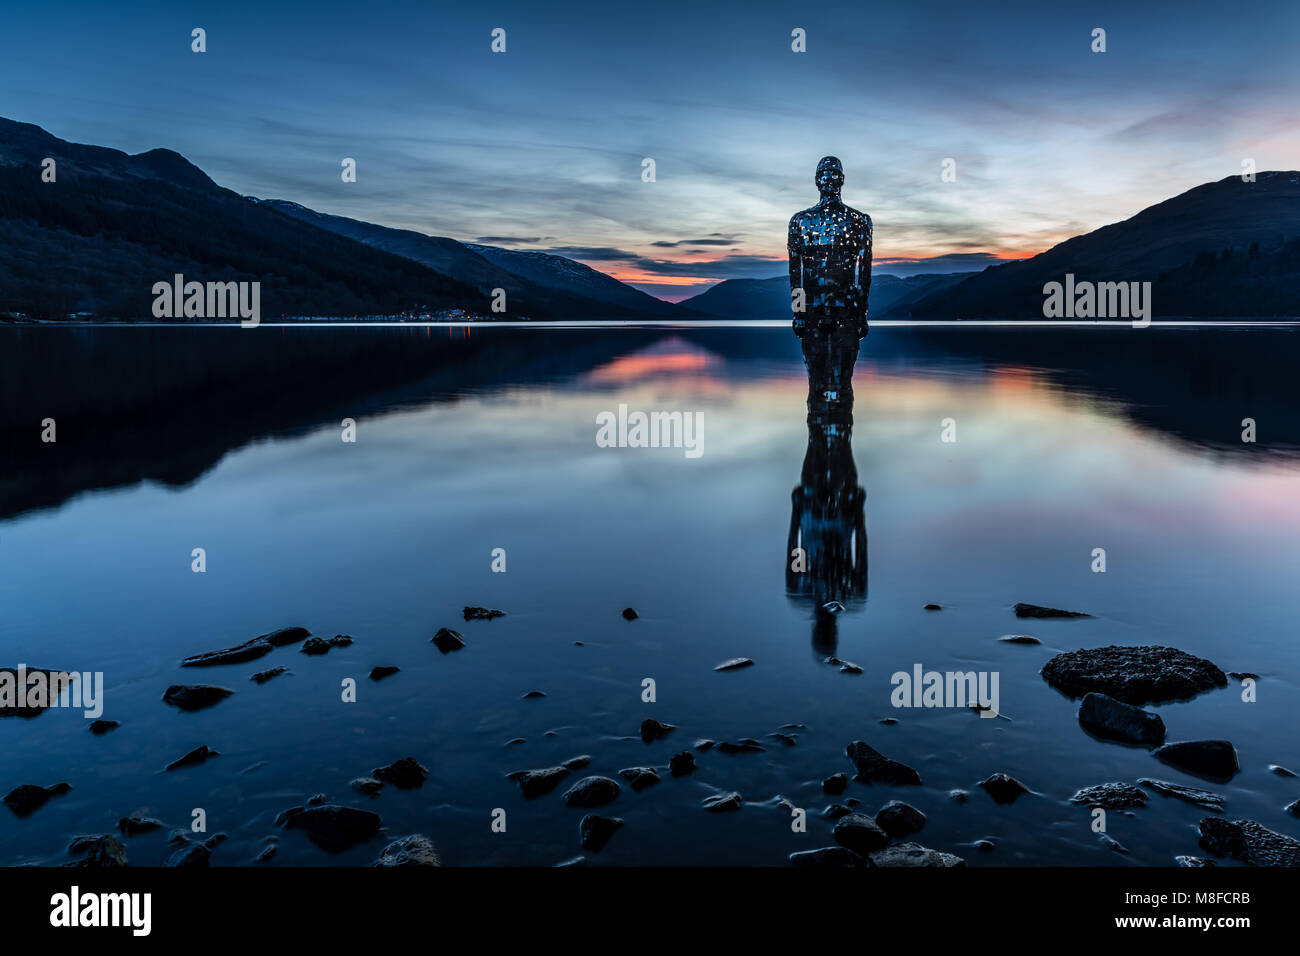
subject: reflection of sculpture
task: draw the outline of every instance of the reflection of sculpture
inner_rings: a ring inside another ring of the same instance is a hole
[[[860,486],[851,447],[853,399],[852,377],[860,342],[855,326],[808,329],[801,339],[809,380],[807,406],[808,442],[799,485],[792,493],[792,510],[787,542],[786,589],[791,599],[811,599],[814,609],[813,647],[819,654],[832,656],[836,649],[836,614],[867,596],[867,537],[865,523],[865,490]]]
[[[845,205],[840,198],[844,175],[840,161],[831,155],[819,161],[815,179],[821,198],[817,204],[794,215],[790,221],[788,235],[789,274],[795,334],[802,336],[806,328],[844,325],[855,329],[860,337],[867,333],[867,309],[871,275],[872,247],[872,223],[869,216]]]

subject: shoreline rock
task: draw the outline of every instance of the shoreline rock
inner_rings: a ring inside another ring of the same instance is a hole
[[[1098,692],[1085,693],[1077,715],[1078,722],[1087,730],[1099,737],[1126,743],[1156,745],[1162,743],[1166,735],[1166,728],[1163,720],[1159,715]]]
[[[1131,646],[1111,645],[1058,654],[1045,664],[1041,672],[1047,682],[1069,696],[1078,697],[1097,691],[1131,706],[1188,699],[1206,690],[1227,685],[1227,678],[1221,670],[1211,662],[1174,648],[1159,645]]]

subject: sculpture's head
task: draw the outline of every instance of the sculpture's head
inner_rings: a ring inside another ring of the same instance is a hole
[[[816,172],[815,181],[822,196],[834,196],[839,194],[844,182],[844,175],[841,163],[838,158],[831,156],[825,156],[819,161]]]

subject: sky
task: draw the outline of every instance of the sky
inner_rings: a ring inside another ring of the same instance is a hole
[[[818,200],[812,174],[821,155],[836,154],[846,167],[845,201],[874,219],[876,270],[901,274],[964,270],[1031,255],[1208,181],[1239,174],[1247,157],[1261,170],[1300,167],[1300,3],[903,3],[839,2],[471,3],[72,3],[0,2],[0,116],[41,126],[61,138],[137,152],[163,146],[180,152],[224,186],[250,196],[291,200],[317,210],[439,236],[567,255],[656,295],[679,301],[723,279],[782,275],[788,217]],[[191,29],[206,30],[207,53],[191,52]],[[341,181],[342,159],[356,159],[357,182]],[[506,52],[491,52],[494,28],[505,29]],[[806,53],[791,50],[794,29],[806,31]],[[1105,29],[1106,52],[1092,52],[1094,28]],[[955,160],[953,182],[942,181],[945,159]],[[642,181],[646,158],[654,159],[654,182]]]

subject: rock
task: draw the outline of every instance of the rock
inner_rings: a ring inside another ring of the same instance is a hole
[[[70,687],[76,676],[70,672],[29,667],[24,666],[21,674],[16,668],[0,667],[0,687],[4,688],[0,693],[0,717],[16,716],[26,718],[35,717],[49,708],[64,688]],[[20,681],[26,681],[26,695],[23,697]]]
[[[852,809],[844,804],[834,803],[825,807],[821,813],[822,817],[832,820],[837,820],[852,813]]]
[[[1188,698],[1209,688],[1226,686],[1227,680],[1222,671],[1209,661],[1166,646],[1112,646],[1057,654],[1042,668],[1042,675],[1051,685],[1072,697],[1082,696],[1090,691],[1100,692],[1125,703],[1136,705]]]
[[[737,742],[724,741],[717,745],[717,749],[722,752],[728,754],[732,754],[746,752],[761,752],[766,749],[755,740],[751,738],[742,738]]]
[[[369,674],[370,680],[377,681],[399,672],[400,668],[396,666],[383,665],[372,668]]]
[[[509,747],[525,743],[526,739],[521,737],[517,737],[509,740],[502,746]]]
[[[1175,860],[1179,867],[1198,868],[1215,867],[1218,863],[1209,859],[1185,855],[1175,856]]]
[[[647,743],[653,742],[670,734],[676,727],[652,718],[647,718],[641,723],[640,734],[642,740]]]
[[[1199,823],[1200,843],[1204,848],[1217,855],[1226,855],[1250,865],[1267,866],[1300,866],[1300,841],[1268,829],[1255,821],[1245,820],[1230,821],[1214,817],[1205,817]]]
[[[300,649],[302,653],[315,656],[324,654],[335,647],[350,646],[353,642],[352,636],[339,634],[327,640],[317,637],[313,637],[307,640]]]
[[[878,723],[882,725],[889,726],[895,725],[899,722],[897,718],[889,717],[878,719]]]
[[[521,699],[538,699],[543,698],[547,695],[539,690],[531,690],[522,695]]]
[[[621,770],[620,775],[628,781],[634,792],[640,792],[661,781],[657,771],[651,767],[635,767]]]
[[[217,834],[202,843],[186,844],[171,855],[164,866],[170,867],[206,867],[210,865],[211,854],[226,838],[225,834]]]
[[[398,760],[388,766],[372,770],[372,777],[401,789],[412,789],[421,787],[430,772],[414,758],[409,756]]]
[[[119,831],[127,837],[163,828],[164,824],[156,819],[133,814],[127,817],[121,818],[118,823]]]
[[[958,803],[966,803],[969,798],[969,792],[963,789],[951,789],[948,793],[949,798]]]
[[[12,790],[3,798],[5,803],[16,816],[23,817],[28,816],[41,806],[52,797],[66,793],[72,788],[65,781],[48,787],[44,787],[36,785],[22,785]]]
[[[561,763],[561,766],[571,771],[575,771],[583,768],[590,764],[592,758],[586,754],[573,757]]]
[[[927,819],[923,813],[905,802],[895,800],[889,802],[878,811],[875,817],[876,824],[891,837],[898,838],[907,836],[922,829]]]
[[[1295,817],[1300,817],[1300,798],[1285,807],[1283,811]]]
[[[371,796],[377,796],[384,786],[383,782],[373,777],[359,777],[349,781],[349,786],[361,793]]]
[[[300,641],[310,636],[310,631],[300,627],[288,627],[264,634],[233,647],[192,656],[182,660],[181,666],[186,667],[212,666],[247,662],[265,655],[275,648]]]
[[[253,674],[250,679],[260,685],[265,683],[270,680],[287,672],[287,668],[283,666],[278,666],[267,670]]]
[[[929,611],[937,611],[942,610],[942,606],[938,604],[926,604],[923,609]]]
[[[1278,776],[1285,777],[1296,777],[1296,774],[1283,766],[1275,764],[1269,764],[1267,769],[1272,773]]]
[[[992,841],[988,839],[981,839],[975,841],[972,845],[980,852],[994,852],[996,849],[996,844]]]
[[[837,843],[861,855],[865,856],[886,846],[889,842],[889,835],[873,820],[863,813],[852,813],[839,819],[833,828],[833,837]]]
[[[711,749],[715,746],[715,742],[706,738],[702,738],[696,740],[693,746],[698,750],[702,751],[707,751]]]
[[[729,659],[715,666],[714,671],[729,671],[736,670],[754,665],[754,660],[747,658],[739,657]]]
[[[277,817],[276,824],[286,828],[302,830],[316,845],[330,852],[335,852],[363,842],[378,832],[382,821],[378,814],[370,811],[328,804],[314,807],[295,807],[283,812]]]
[[[507,776],[517,782],[523,795],[527,799],[533,799],[551,792],[559,782],[571,773],[566,767],[560,766],[526,771],[517,771]]]
[[[1237,680],[1244,680],[1248,679],[1253,680],[1259,680],[1261,675],[1249,672],[1243,672],[1233,671],[1228,673],[1229,676]]]
[[[1091,618],[1090,614],[1047,607],[1022,602],[1015,605],[1014,610],[1017,617],[1046,619],[1059,618]]]
[[[120,726],[118,721],[98,719],[91,723],[89,728],[92,733],[96,735],[102,735]]]
[[[843,660],[833,656],[824,658],[824,663],[839,667],[840,673],[853,674],[861,674],[863,671],[860,666],[852,662]]]
[[[310,797],[306,802],[307,807],[313,806],[324,805],[327,801],[327,796],[323,793],[318,793]]]
[[[930,849],[913,842],[908,842],[886,848],[873,853],[870,858],[873,865],[880,867],[924,867],[928,868],[965,866],[964,859],[955,855]]]
[[[267,845],[259,852],[255,858],[255,862],[266,862],[273,858],[278,853],[278,844],[273,842]]]
[[[862,867],[871,865],[869,860],[843,846],[829,846],[821,848],[791,853],[788,858],[791,865],[799,867]]]
[[[1098,841],[1106,848],[1114,852],[1125,854],[1129,852],[1127,848],[1118,841],[1106,834],[1098,834]]]
[[[380,853],[378,857],[370,866],[374,867],[437,867],[441,865],[435,847],[429,838],[420,834],[412,834],[389,843]]]
[[[797,736],[778,732],[774,732],[766,735],[768,737],[776,740],[788,747],[792,747],[797,745]]]
[[[485,620],[490,621],[500,617],[505,616],[505,612],[498,610],[475,606],[465,606],[463,609],[463,616],[465,621],[480,620]]]
[[[678,777],[690,774],[696,769],[696,765],[694,755],[689,751],[682,751],[672,756],[670,759],[669,769],[672,776]]]
[[[994,773],[979,784],[998,804],[1006,804],[1013,803],[1021,795],[1032,792],[1025,785],[1018,780],[1005,773]]]
[[[854,741],[846,747],[846,754],[857,770],[856,780],[868,783],[880,783],[898,785],[921,785],[921,779],[917,771],[906,765],[885,757],[862,741]]]
[[[66,865],[82,868],[117,868],[127,866],[127,858],[124,845],[111,834],[87,835],[75,837],[67,848],[70,855],[82,854],[82,858]]]
[[[635,610],[630,607],[626,607],[621,613],[623,618],[628,621],[635,620],[639,616]]]
[[[1001,642],[1030,645],[1037,645],[1042,643],[1039,639],[1030,635],[1020,634],[1008,634],[997,638]]]
[[[1227,740],[1199,740],[1168,743],[1151,752],[1160,760],[1194,775],[1220,781],[1226,781],[1240,771],[1235,747]]]
[[[822,786],[823,792],[833,795],[838,795],[844,792],[848,785],[848,779],[846,773],[840,772],[832,775],[826,778],[822,781]]]
[[[837,615],[845,610],[844,606],[841,602],[832,600],[821,604],[817,609],[818,617],[827,618]]]
[[[1097,692],[1089,692],[1083,698],[1078,713],[1078,720],[1087,730],[1100,737],[1136,744],[1159,744],[1165,739],[1166,729],[1162,718],[1158,715]]]
[[[432,640],[442,653],[446,654],[464,647],[465,641],[459,632],[443,627],[436,632]]]
[[[203,763],[208,759],[219,756],[219,752],[212,750],[206,745],[201,745],[166,766],[165,770],[170,771],[190,766],[195,766]]]
[[[610,818],[595,814],[586,814],[579,823],[580,846],[595,853],[601,851],[612,835],[625,824],[622,818]]]
[[[606,805],[616,799],[620,792],[620,785],[611,778],[597,775],[582,778],[563,794],[563,800],[567,806],[588,808]]]
[[[209,685],[171,685],[164,693],[163,702],[187,711],[194,711],[213,706],[235,693],[230,689]]]
[[[713,812],[722,812],[740,810],[743,802],[741,796],[738,792],[732,791],[724,793],[718,793],[705,798],[701,803],[706,810]]]
[[[1160,794],[1177,798],[1201,807],[1207,809],[1222,811],[1225,803],[1225,797],[1212,792],[1186,787],[1170,782],[1149,778],[1140,778],[1138,783]]]
[[[862,801],[854,797],[850,797],[846,798],[845,802],[849,807],[854,808],[858,807]]]
[[[1147,796],[1143,791],[1132,785],[1120,782],[1112,782],[1080,789],[1070,798],[1070,802],[1095,807],[1101,807],[1109,810],[1145,807]]]

